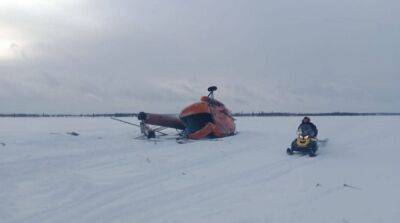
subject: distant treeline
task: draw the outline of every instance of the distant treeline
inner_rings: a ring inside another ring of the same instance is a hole
[[[233,116],[238,117],[268,117],[291,116],[400,116],[400,113],[392,112],[394,113],[367,113],[345,112],[339,112],[317,113],[302,113],[280,112],[253,112],[247,113],[242,112],[238,113],[233,113]],[[41,114],[15,113],[7,114],[0,114],[0,117],[39,117],[37,118],[44,117],[136,117],[138,113],[102,113],[80,114],[51,114],[43,113]]]
[[[301,113],[281,112],[252,112],[250,113],[234,113],[233,115],[237,117],[241,117],[242,116],[247,117],[256,116],[261,117],[265,117],[265,116],[269,117],[274,116],[272,117],[281,116],[400,116],[400,113],[366,113],[346,112],[337,112],[317,113]]]
[[[82,114],[49,114],[45,113],[39,114],[33,113],[35,114],[21,113],[14,113],[10,114],[0,114],[0,117],[136,117],[137,115],[137,113],[100,113]]]

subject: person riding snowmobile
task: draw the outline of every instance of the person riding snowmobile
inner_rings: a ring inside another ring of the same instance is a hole
[[[298,132],[300,132],[305,135],[308,135],[313,138],[316,138],[318,134],[318,130],[316,126],[311,122],[310,118],[306,116],[306,117],[303,118],[302,122],[299,126],[298,128]]]
[[[316,138],[318,134],[318,130],[316,126],[312,123],[309,117],[304,117],[301,123],[298,128],[298,136],[291,144],[291,148],[287,148],[287,154],[292,155],[294,151],[297,151],[303,153],[308,153],[310,157],[311,156],[315,156],[317,154],[315,154],[318,148],[317,140]]]

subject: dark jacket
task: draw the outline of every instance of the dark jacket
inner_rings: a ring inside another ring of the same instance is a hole
[[[298,128],[298,131],[300,131],[305,135],[309,135],[314,138],[317,137],[318,133],[318,129],[317,128],[312,122],[307,122],[309,123],[301,123]]]

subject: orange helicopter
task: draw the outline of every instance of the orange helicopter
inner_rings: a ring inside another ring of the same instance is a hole
[[[224,104],[214,98],[214,93],[217,89],[216,85],[208,88],[209,93],[208,96],[202,96],[199,102],[190,105],[182,110],[178,117],[172,116],[170,115],[156,114],[141,112],[137,115],[140,122],[139,126],[143,135],[148,139],[155,138],[157,133],[164,135],[167,135],[161,131],[167,128],[171,128],[181,130],[179,139],[200,139],[208,137],[213,138],[219,138],[234,135],[235,133],[235,120],[233,117],[231,112],[226,108]],[[159,126],[153,129],[149,125]],[[114,118],[115,120],[122,121]]]

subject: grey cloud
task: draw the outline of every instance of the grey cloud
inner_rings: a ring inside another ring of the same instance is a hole
[[[234,111],[347,111],[387,111],[400,110],[400,103],[394,95],[400,95],[400,79],[399,72],[400,44],[399,21],[400,3],[391,0],[379,1],[319,1],[315,0],[297,1],[178,1],[76,1],[66,4],[64,9],[42,12],[38,9],[31,13],[12,6],[6,11],[0,9],[0,23],[19,31],[21,36],[27,39],[27,45],[15,44],[20,56],[12,61],[0,59],[0,97],[4,105],[1,112],[104,112],[149,110],[164,112],[179,111],[184,105],[198,99],[208,86],[214,84],[221,88],[217,94]]]

